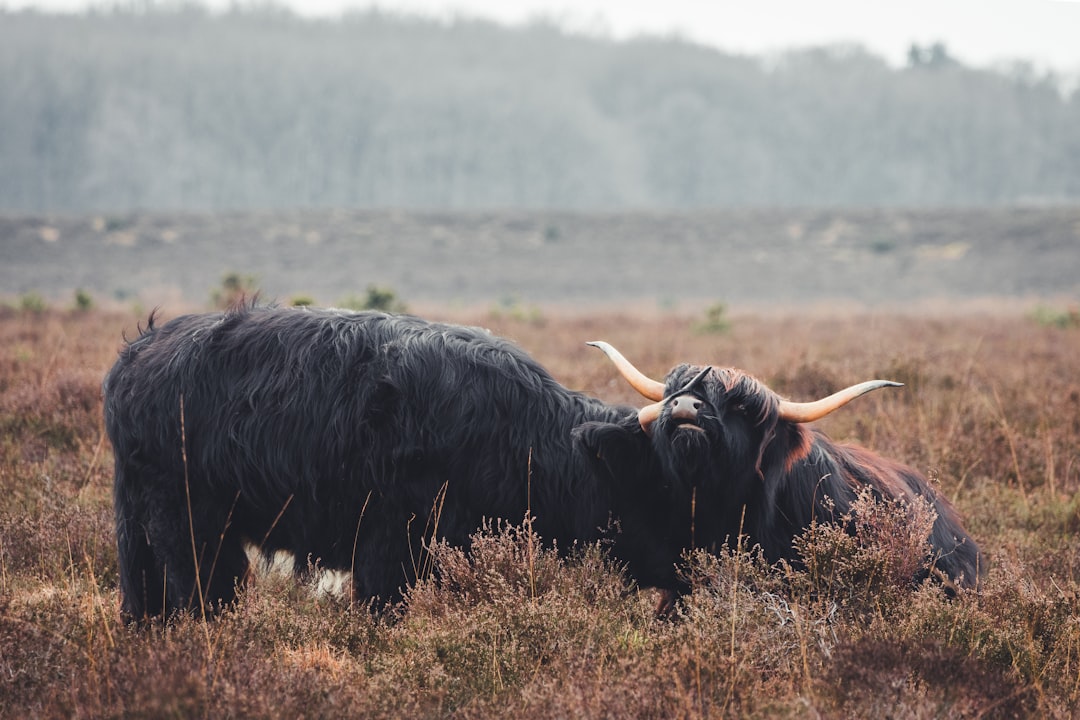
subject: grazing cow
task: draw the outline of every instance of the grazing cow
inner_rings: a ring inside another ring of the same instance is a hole
[[[822,433],[805,427],[868,391],[899,384],[877,380],[858,384],[814,403],[787,402],[757,380],[738,370],[705,368],[681,365],[671,370],[664,384],[646,377],[608,343],[596,342],[635,388],[654,402],[640,410],[637,420],[649,439],[628,431],[624,422],[593,425],[591,445],[602,454],[647,453],[646,444],[660,465],[668,507],[674,514],[668,539],[674,546],[715,548],[727,542],[734,543],[740,532],[770,560],[797,560],[792,540],[815,522],[835,521],[845,514],[861,491],[869,486],[877,497],[905,500],[921,497],[930,502],[937,514],[929,540],[933,550],[933,571],[950,586],[975,587],[986,567],[978,548],[962,527],[954,507],[915,470],[855,446],[835,443]]]
[[[269,555],[280,549],[293,553],[298,572],[313,558],[326,568],[352,571],[355,597],[390,603],[416,578],[424,545],[434,537],[463,547],[487,517],[519,522],[530,512],[536,533],[564,548],[611,534],[613,551],[642,585],[672,586],[675,555],[662,555],[671,544],[649,536],[654,510],[664,502],[659,483],[621,482],[621,476],[657,465],[643,445],[641,458],[628,453],[607,463],[574,449],[573,429],[589,422],[635,425],[636,408],[612,406],[562,387],[534,360],[514,346],[481,330],[386,314],[288,308],[243,307],[229,312],[185,316],[147,329],[125,347],[104,382],[106,428],[115,453],[114,493],[123,615],[133,620],[183,609],[216,608],[229,601],[248,570],[245,543]]]

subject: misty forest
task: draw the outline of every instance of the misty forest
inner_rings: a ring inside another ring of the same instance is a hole
[[[895,67],[856,45],[806,49],[765,57],[734,55],[665,36],[622,41],[567,31],[552,21],[511,28],[477,20],[437,21],[367,10],[334,21],[302,19],[272,5],[247,6],[217,15],[196,4],[135,4],[71,15],[0,11],[0,212],[260,209],[274,207],[665,209],[744,206],[971,205],[1059,202],[1080,198],[1080,89],[1021,62],[977,69],[954,61],[945,46],[912,47],[906,67]]]

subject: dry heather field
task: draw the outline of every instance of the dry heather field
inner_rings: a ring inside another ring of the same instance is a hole
[[[248,584],[237,604],[214,622],[182,617],[137,630],[120,624],[110,490],[112,457],[101,422],[100,380],[115,357],[122,331],[133,334],[138,318],[128,312],[0,310],[0,715],[8,717],[657,717],[1077,717],[1080,697],[1080,330],[1014,315],[733,317],[727,332],[704,333],[690,317],[496,317],[480,313],[464,319],[518,340],[566,384],[613,401],[637,401],[586,339],[607,338],[654,376],[681,360],[735,365],[752,372],[791,398],[809,399],[865,378],[902,380],[905,388],[869,395],[818,424],[835,438],[854,441],[923,470],[953,499],[993,564],[982,591],[949,599],[935,586],[913,588],[892,578],[910,550],[892,531],[868,532],[861,548],[823,527],[805,543],[806,570],[767,567],[747,548],[688,559],[694,589],[670,621],[653,618],[654,593],[634,590],[597,547],[583,547],[564,558],[539,546],[526,527],[498,527],[478,536],[470,558],[438,545],[430,549],[438,573],[413,589],[402,607],[378,616],[307,584],[269,573]]]

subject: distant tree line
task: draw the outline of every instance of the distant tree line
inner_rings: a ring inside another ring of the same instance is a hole
[[[198,5],[141,3],[76,15],[0,11],[0,210],[23,212],[152,209],[238,209],[307,206],[438,208],[678,208],[758,205],[951,205],[1080,200],[1080,93],[1024,66],[978,70],[951,60],[944,46],[912,47],[907,68],[895,68],[859,47],[825,47],[764,58],[734,55],[675,39],[614,40],[573,34],[545,22],[515,29],[467,19],[449,23],[368,11],[333,20],[306,20],[266,4],[214,15]]]

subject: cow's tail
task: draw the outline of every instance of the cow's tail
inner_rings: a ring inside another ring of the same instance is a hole
[[[137,426],[125,417],[124,409],[118,405],[117,399],[120,394],[116,389],[123,366],[122,360],[107,376],[103,385],[105,427],[113,448],[115,460],[113,493],[121,601],[121,616],[128,622],[140,621],[162,613],[164,607],[165,581],[160,562],[156,560],[147,532],[145,503],[141,500],[137,485],[138,473],[131,463],[131,436],[125,429]]]

